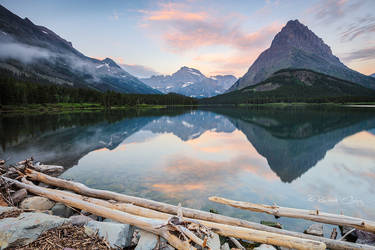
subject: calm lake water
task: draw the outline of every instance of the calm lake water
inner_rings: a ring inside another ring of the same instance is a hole
[[[236,209],[210,202],[207,198],[213,195],[251,202],[309,209],[317,209],[375,220],[375,109],[342,109],[258,109],[238,108],[193,110],[179,109],[80,113],[45,115],[0,115],[0,158],[15,162],[31,156],[42,162],[63,165],[67,169],[61,176],[84,183],[89,186],[167,202],[204,210],[215,209],[221,213],[258,222],[262,220],[276,220],[272,216]],[[302,231],[312,223],[301,220],[281,218],[279,222],[287,229]],[[332,228],[325,226],[326,234]]]

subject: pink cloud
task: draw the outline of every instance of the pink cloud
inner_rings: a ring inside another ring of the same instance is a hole
[[[185,3],[170,3],[168,4],[160,4],[156,10],[141,10],[140,12],[144,14],[143,22],[140,26],[147,30],[150,35],[161,40],[165,47],[168,51],[177,54],[189,55],[193,67],[197,67],[205,73],[210,75],[215,74],[234,74],[237,76],[242,76],[251,64],[261,52],[269,46],[274,36],[282,28],[282,24],[277,21],[259,29],[250,31],[245,29],[242,24],[246,22],[248,17],[244,17],[241,13],[224,13],[213,10],[207,10],[201,11],[197,5],[189,5]],[[197,54],[198,49],[212,49],[217,50],[218,46],[223,47],[222,52],[218,53],[202,54],[202,50]],[[278,0],[267,5],[268,6],[274,6],[278,4]]]
[[[146,24],[142,27],[155,28],[159,28],[163,32],[162,37],[169,48],[177,52],[184,50],[197,48],[205,46],[226,45],[238,49],[247,49],[251,47],[255,47],[260,45],[274,36],[276,32],[280,30],[282,24],[274,23],[255,32],[247,32],[241,29],[240,25],[236,23],[242,20],[241,14],[237,13],[224,16],[211,13],[190,10],[187,5],[181,3],[179,4],[162,4],[160,10],[150,11],[142,11],[145,15]]]

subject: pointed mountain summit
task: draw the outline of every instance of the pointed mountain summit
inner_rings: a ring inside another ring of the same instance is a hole
[[[101,63],[108,64],[109,67],[112,67],[120,69],[122,68],[115,62],[111,59],[110,58],[106,58],[100,62],[103,62]]]
[[[159,75],[141,79],[145,83],[151,87],[156,89],[164,93],[170,93],[172,92],[192,97],[196,97],[200,98],[205,97],[209,97],[224,93],[224,92],[238,79],[231,75],[219,75],[212,77],[207,77],[198,70],[190,67],[183,66],[177,71],[171,75]]]
[[[251,66],[246,74],[235,83],[228,91],[234,91],[245,87],[254,85],[264,80],[280,69],[291,68],[307,69],[333,76],[338,78],[356,83],[369,88],[375,88],[375,80],[351,69],[344,65],[337,57],[333,55],[330,47],[326,44],[306,26],[302,24],[297,20],[290,20],[274,38],[270,47],[259,55],[255,62]]]

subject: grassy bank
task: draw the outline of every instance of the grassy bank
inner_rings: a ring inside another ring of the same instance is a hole
[[[48,103],[43,104],[38,104],[16,105],[4,105],[0,106],[0,113],[24,113],[35,112],[40,113],[51,112],[55,112],[78,111],[86,111],[103,110],[107,108],[101,104],[95,103],[54,103],[52,104]],[[131,106],[126,105],[122,106],[113,106],[109,109],[134,109],[132,108],[150,109],[156,108],[158,109],[167,107],[164,105],[157,105],[139,104],[141,105]]]

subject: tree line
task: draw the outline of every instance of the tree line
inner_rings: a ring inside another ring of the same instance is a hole
[[[81,88],[72,87],[68,85],[64,85],[52,84],[45,80],[20,74],[9,74],[9,71],[4,70],[0,70],[0,105],[19,105],[34,104],[57,103],[99,103],[106,107],[127,105],[132,106],[143,104],[154,105],[193,105],[198,103],[196,99],[173,93],[167,94],[125,94],[112,91],[102,92],[93,89],[81,87]]]

